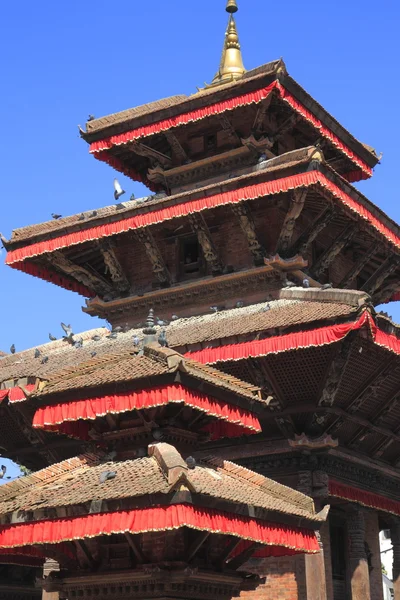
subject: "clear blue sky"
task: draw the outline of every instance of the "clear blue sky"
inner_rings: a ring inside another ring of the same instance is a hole
[[[224,0],[172,0],[130,1],[75,0],[57,2],[21,0],[3,3],[0,36],[2,91],[0,98],[2,122],[0,231],[8,238],[13,228],[47,220],[53,211],[67,215],[113,203],[113,170],[89,156],[87,146],[78,136],[77,124],[83,126],[89,113],[99,116],[175,94],[196,92],[196,87],[211,80],[218,66],[227,19]],[[400,129],[397,104],[400,93],[398,29],[400,7],[393,0],[377,3],[370,0],[338,1],[331,3],[310,0],[306,3],[290,0],[280,3],[263,0],[239,0],[240,9],[237,18],[245,65],[251,68],[283,56],[290,74],[358,138],[384,152],[384,157],[372,180],[359,185],[363,192],[393,218],[400,222],[398,144]],[[0,258],[1,312],[0,348],[7,350],[13,342],[19,350],[47,341],[48,332],[60,334],[59,321],[71,322],[75,331],[96,327],[99,322],[81,313],[82,297],[5,267],[4,250]],[[142,196],[143,186],[121,178],[126,190]],[[387,310],[400,322],[400,306],[390,305]]]

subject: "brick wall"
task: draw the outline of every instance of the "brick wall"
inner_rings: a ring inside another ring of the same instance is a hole
[[[297,558],[293,557],[272,558],[261,561],[259,566],[254,566],[252,570],[261,576],[265,576],[268,572],[266,583],[261,585],[254,591],[243,592],[240,596],[240,600],[304,600],[299,597],[298,572]]]

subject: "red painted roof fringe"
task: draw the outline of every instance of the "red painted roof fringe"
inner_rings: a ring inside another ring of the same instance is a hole
[[[240,106],[259,103],[266,99],[273,90],[277,91],[281,97],[285,101],[306,120],[314,126],[322,136],[326,138],[348,157],[360,167],[364,177],[371,177],[372,169],[353,152],[331,131],[314,115],[289,93],[279,81],[275,81],[267,87],[226,100],[186,113],[126,132],[118,135],[114,135],[92,143],[89,150],[93,154],[145,137],[217,114],[234,109]]]
[[[332,496],[352,501],[365,506],[393,514],[400,515],[400,502],[373,493],[340,483],[336,481],[330,480],[329,483],[329,494]]]
[[[236,433],[236,436],[261,432],[261,427],[257,418],[251,413],[234,405],[219,401],[202,393],[197,393],[178,384],[173,384],[142,390],[80,400],[41,407],[36,410],[33,421],[33,427],[53,430],[58,429],[75,437],[84,436],[84,439],[89,439],[88,432],[89,428],[83,427],[81,421],[94,420],[107,414],[118,414],[134,410],[140,410],[165,405],[169,403],[183,403],[233,425],[238,425],[237,429],[229,429],[228,433]],[[227,432],[223,429],[211,428],[210,432],[221,437],[226,436]],[[77,422],[77,427],[56,427],[68,423]]]
[[[7,395],[10,402],[11,403],[25,401],[26,399],[26,395],[23,389],[17,386],[16,387],[8,388],[5,390],[0,390],[0,401],[1,399],[2,392],[6,392],[5,397],[4,395],[3,400]],[[36,388],[35,384],[28,384],[23,387],[27,392],[31,392]]]
[[[382,235],[400,249],[400,238],[385,225],[366,208],[353,199],[332,182],[322,173],[318,171],[311,171],[271,181],[259,183],[254,185],[186,202],[140,214],[115,222],[100,225],[29,245],[9,252],[6,258],[6,263],[19,269],[24,270],[20,264],[24,260],[70,246],[114,235],[134,229],[141,228],[227,204],[256,199],[260,197],[282,193],[294,189],[318,184],[326,188],[340,201],[357,215],[367,221]]]
[[[319,551],[319,545],[315,533],[307,529],[269,522],[220,511],[180,504],[154,508],[138,509],[127,511],[93,514],[85,516],[0,526],[0,547],[9,548],[47,544],[56,544],[61,542],[129,532],[133,534],[179,529],[183,527],[225,535],[231,535],[260,543],[264,545],[284,547],[304,553],[314,553]]]
[[[186,356],[191,359],[203,363],[211,364],[219,362],[240,360],[252,357],[265,356],[269,354],[277,354],[288,351],[312,347],[317,347],[334,343],[340,341],[352,331],[357,330],[364,326],[367,322],[367,313],[365,310],[357,321],[324,327],[308,331],[301,331],[288,334],[255,341],[234,344],[187,353]]]

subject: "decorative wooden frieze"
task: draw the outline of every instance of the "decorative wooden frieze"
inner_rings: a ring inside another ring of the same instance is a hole
[[[58,269],[95,292],[101,296],[109,294],[113,292],[112,286],[98,274],[88,268],[82,266],[75,263],[70,260],[60,251],[57,251],[51,254],[51,263]]]
[[[316,262],[311,271],[314,277],[318,278],[326,271],[346,245],[349,243],[356,233],[356,227],[354,223],[350,223],[335,240],[331,245]]]
[[[345,276],[340,283],[338,287],[345,288],[351,288],[354,280],[359,275],[366,265],[370,262],[371,258],[381,250],[381,246],[375,242],[373,242],[366,252],[367,253],[362,254],[358,261],[354,265]]]
[[[289,253],[291,255],[298,254],[305,255],[312,243],[328,224],[331,222],[335,215],[335,209],[332,207],[328,207],[322,211],[322,212],[304,231],[299,237],[292,247]]]
[[[259,241],[250,209],[244,202],[232,205],[232,210],[239,222],[240,227],[247,240],[248,246],[256,265],[261,265],[266,254],[265,250]]]
[[[138,141],[134,141],[129,144],[129,150],[141,156],[148,158],[156,164],[159,164],[168,169],[172,164],[172,159],[168,156]]]
[[[308,191],[307,189],[292,190],[291,196],[290,205],[281,230],[277,244],[276,251],[279,254],[284,257],[288,255],[288,251],[291,246],[294,229],[297,220],[303,210]]]
[[[193,230],[196,234],[200,245],[202,249],[205,260],[211,267],[212,274],[220,274],[223,270],[223,266],[211,237],[210,233],[204,218],[200,213],[194,213],[189,216],[189,221]]]
[[[108,240],[102,240],[99,244],[100,251],[103,257],[104,262],[112,280],[115,285],[120,292],[127,292],[130,288],[130,284],[120,263],[116,255],[114,244]]]
[[[368,280],[361,289],[365,291],[372,296],[382,285],[387,278],[393,273],[394,273],[400,264],[400,256],[394,256],[396,257],[389,256],[384,262]]]
[[[166,131],[165,136],[171,148],[174,157],[182,164],[188,161],[188,156],[175,134],[170,131]]]
[[[331,435],[327,434],[317,437],[311,438],[304,433],[300,435],[295,435],[295,438],[293,440],[289,440],[289,445],[294,448],[302,449],[315,450],[334,448],[338,446],[338,439],[333,439]]]
[[[153,272],[160,284],[164,287],[168,287],[171,282],[171,278],[160,251],[150,231],[146,228],[136,229],[136,235],[141,243],[144,245],[146,253],[151,263]]]

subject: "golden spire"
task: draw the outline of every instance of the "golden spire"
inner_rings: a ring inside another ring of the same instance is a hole
[[[230,15],[226,32],[224,45],[219,70],[209,87],[231,82],[240,78],[245,72],[241,53],[241,49],[235,20],[233,15],[238,11],[237,0],[228,0],[226,10]]]

